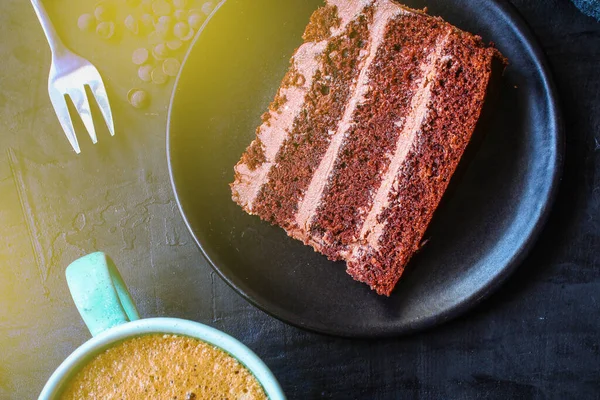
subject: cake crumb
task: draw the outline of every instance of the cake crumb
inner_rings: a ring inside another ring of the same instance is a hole
[[[337,6],[328,5],[320,8],[312,14],[310,21],[303,35],[303,39],[307,42],[318,42],[327,39],[330,35],[330,31],[332,27],[340,27],[340,20],[338,16],[338,11]]]

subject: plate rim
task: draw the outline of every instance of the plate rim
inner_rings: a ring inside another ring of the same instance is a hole
[[[541,212],[529,235],[519,247],[515,249],[513,258],[506,263],[499,273],[484,286],[464,298],[453,306],[433,315],[406,326],[387,330],[377,330],[373,332],[346,332],[314,326],[293,320],[287,316],[279,314],[267,305],[264,305],[243,290],[231,279],[223,273],[211,259],[196,236],[183,208],[175,182],[173,167],[171,145],[171,131],[173,107],[184,68],[201,34],[214,15],[229,0],[221,0],[196,33],[183,59],[181,67],[176,77],[169,101],[166,129],[166,152],[170,185],[181,216],[194,242],[209,265],[233,290],[251,304],[273,318],[295,327],[312,332],[336,337],[357,338],[399,337],[427,330],[446,323],[474,308],[504,284],[508,278],[524,261],[537,241],[548,220],[552,208],[556,200],[564,168],[565,137],[564,132],[564,120],[560,107],[559,96],[548,60],[539,40],[516,6],[506,0],[492,0],[486,5],[496,9],[498,15],[503,16],[507,25],[511,26],[532,58],[535,68],[539,72],[550,114],[555,138],[554,143],[555,153],[551,185],[541,207]]]

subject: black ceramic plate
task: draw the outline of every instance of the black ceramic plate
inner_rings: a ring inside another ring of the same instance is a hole
[[[226,0],[196,39],[177,81],[170,108],[168,130],[168,155],[173,186],[182,214],[199,247],[221,277],[246,299],[273,316],[296,326],[320,332],[345,336],[382,336],[413,332],[445,321],[466,310],[495,289],[522,260],[539,232],[554,194],[561,164],[562,138],[555,94],[543,56],[532,34],[515,11],[505,1],[473,0],[404,1],[407,5],[417,8],[428,7],[430,14],[440,16],[458,27],[478,34],[488,41],[493,41],[510,62],[503,79],[491,118],[482,127],[486,134],[475,155],[438,210],[426,236],[430,241],[409,264],[391,298],[380,297],[347,275],[343,263],[333,263],[297,241],[288,238],[283,230],[246,214],[231,199],[229,184],[233,179],[233,167],[254,136],[262,113],[273,98],[312,11],[321,4],[321,0]]]

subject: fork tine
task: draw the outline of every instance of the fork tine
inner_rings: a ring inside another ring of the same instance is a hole
[[[114,123],[109,101],[103,82],[100,79],[94,86],[90,85],[90,88],[99,106],[101,112],[111,135],[111,137],[115,135]]]
[[[65,102],[64,94],[60,92],[52,87],[49,87],[49,94],[53,107],[61,125],[71,145],[76,153],[79,154],[80,153],[80,149],[72,122],[69,113],[66,101]]]
[[[75,107],[81,118],[83,123],[86,128],[91,139],[94,144],[97,143],[97,136],[95,130],[93,119],[89,102],[84,88],[79,89],[81,90],[75,89],[69,90],[68,93],[74,103]]]

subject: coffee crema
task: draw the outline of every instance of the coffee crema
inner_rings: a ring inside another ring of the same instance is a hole
[[[222,350],[201,340],[183,336],[167,334],[151,334],[125,340],[109,348],[96,356],[77,373],[60,396],[60,400],[103,399],[166,399],[189,400],[214,399],[262,400],[267,398],[263,388],[254,376],[237,360]]]

